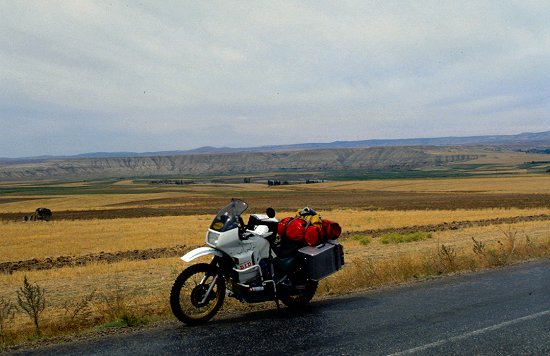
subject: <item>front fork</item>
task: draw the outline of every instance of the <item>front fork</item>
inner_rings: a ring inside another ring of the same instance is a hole
[[[219,277],[220,279],[220,274],[222,274],[222,268],[223,259],[217,256],[214,256],[210,264],[217,272],[213,277],[213,279],[208,288],[201,302],[202,303],[206,303],[212,291],[218,280]],[[205,283],[209,276],[207,273],[202,279],[200,283],[200,285],[206,284]]]
[[[214,286],[216,283],[219,276],[219,274],[216,274],[213,279],[209,286],[209,287],[203,298],[201,302],[201,304],[205,304],[207,301],[209,296],[212,291]],[[201,281],[201,285],[205,283],[208,276],[209,275],[205,275]]]

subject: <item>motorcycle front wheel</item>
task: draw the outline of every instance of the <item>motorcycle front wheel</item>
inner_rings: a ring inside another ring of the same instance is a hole
[[[200,263],[189,267],[182,272],[176,279],[171,290],[170,297],[170,303],[173,314],[182,322],[189,325],[195,325],[206,322],[215,315],[222,305],[225,295],[225,282],[223,277],[215,266],[204,263]]]

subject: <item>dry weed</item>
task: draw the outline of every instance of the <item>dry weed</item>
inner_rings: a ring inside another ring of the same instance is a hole
[[[64,305],[65,314],[63,324],[61,324],[68,328],[75,329],[80,329],[84,325],[89,325],[91,320],[93,319],[93,315],[92,304],[96,298],[96,294],[94,289],[90,294],[85,295],[78,300],[66,301]]]
[[[457,253],[454,247],[450,245],[441,244],[437,251],[437,256],[439,260],[444,272],[454,272],[457,267]]]
[[[8,299],[4,299],[3,297],[0,297],[0,340],[4,341],[5,333],[5,325],[13,320],[15,315],[16,309],[15,305]]]
[[[21,311],[28,315],[34,324],[36,333],[39,337],[41,335],[40,326],[40,317],[46,307],[45,289],[36,284],[31,284],[28,280],[26,275],[24,278],[23,285],[17,292],[17,304]]]

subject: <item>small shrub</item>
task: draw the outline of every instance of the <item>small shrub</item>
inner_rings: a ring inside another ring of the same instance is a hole
[[[410,256],[402,256],[394,261],[393,260],[390,268],[392,273],[390,274],[392,281],[397,282],[406,281],[418,278],[418,275],[420,270],[419,266],[422,262],[420,260],[414,257]]]
[[[516,250],[516,243],[518,238],[518,234],[519,234],[518,230],[511,226],[507,226],[509,228],[501,230],[505,237],[505,243],[501,243],[503,250],[504,257],[507,263],[511,262],[511,261]]]
[[[535,250],[535,245],[530,237],[526,233],[525,236],[525,249],[526,253],[529,257],[533,255]]]
[[[453,246],[441,244],[438,250],[438,255],[440,260],[446,271],[455,271],[457,266],[456,262],[457,258],[457,253]]]
[[[5,299],[2,297],[0,297],[0,339],[1,341],[4,337],[4,325],[9,322],[14,318],[15,312],[15,307],[10,300]]]
[[[110,285],[111,289],[108,293],[103,293],[99,295],[100,299],[103,303],[102,304],[102,312],[107,319],[115,320],[120,318],[123,314],[127,312],[128,307],[128,303],[126,291],[122,287],[118,278],[115,278]]]
[[[512,227],[500,230],[503,233],[504,237],[503,241],[499,240],[494,244],[488,247],[484,242],[479,241],[472,237],[473,244],[473,251],[480,263],[488,267],[508,265],[513,261],[514,257],[518,258],[523,255],[528,256],[533,252],[533,244],[529,237],[526,234],[526,241],[523,247],[518,244],[518,231]]]
[[[132,311],[131,305],[128,293],[122,286],[119,279],[115,278],[111,284],[111,291],[100,295],[100,301],[102,301],[102,312],[104,316],[104,320],[112,320],[104,324],[99,328],[126,327],[136,326],[146,323],[146,319]]]
[[[357,259],[351,263],[355,263],[356,268],[356,272],[363,284],[367,286],[371,286],[380,283],[380,278],[379,269],[375,261],[370,258],[365,259]],[[351,278],[351,280],[355,280],[355,278]]]
[[[354,235],[350,237],[352,238],[350,239],[357,241],[361,244],[363,245],[367,245],[371,242],[372,238],[370,236],[364,235]]]
[[[75,302],[71,303],[65,303],[64,307],[65,311],[65,324],[70,327],[73,327],[85,322],[91,317],[92,313],[91,304],[95,297],[95,291],[92,291],[90,294],[86,295],[79,300]]]
[[[420,257],[421,263],[419,270],[422,276],[427,277],[431,277],[439,275],[442,273],[439,261],[436,257],[434,257],[433,253],[427,253]]]
[[[121,317],[113,321],[108,322],[101,325],[97,327],[97,329],[116,328],[120,328],[137,326],[142,325],[146,323],[146,319],[143,318],[128,312],[126,312],[121,315]]]
[[[121,318],[125,325],[129,327],[138,326],[146,323],[145,319],[135,314],[127,312],[122,315]]]
[[[103,330],[101,329],[114,328],[122,328],[127,326],[123,320],[122,319],[118,319],[113,321],[107,322],[105,323],[96,327],[96,329]]]
[[[476,256],[481,257],[485,257],[487,253],[486,248],[486,244],[481,241],[476,240],[473,236],[472,239],[474,244],[473,247],[473,251]]]
[[[430,238],[432,238],[432,234],[425,232],[416,232],[412,233],[403,234],[397,233],[393,233],[387,234],[381,237],[380,240],[383,244],[396,243],[394,244],[411,242],[423,240]]]
[[[45,290],[36,284],[31,284],[28,280],[26,276],[24,276],[23,286],[17,292],[17,303],[20,309],[28,315],[34,323],[37,335],[41,336],[40,328],[39,325],[40,315],[46,307]]]

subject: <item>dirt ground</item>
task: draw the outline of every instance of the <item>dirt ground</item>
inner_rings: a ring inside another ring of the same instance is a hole
[[[349,191],[338,191],[336,200],[335,193],[330,191],[292,193],[283,192],[279,195],[263,197],[245,194],[238,195],[254,207],[272,207],[278,211],[293,211],[298,207],[309,206],[326,211],[347,208],[369,210],[442,210],[465,209],[509,208],[523,208],[550,207],[550,194],[543,193],[539,194],[497,194],[469,192],[416,193],[412,192],[366,191],[357,192]],[[141,200],[107,206],[100,209],[86,209],[53,211],[53,220],[79,220],[133,218],[167,216],[178,216],[208,214],[215,214],[219,208],[227,203],[230,197],[212,197],[194,198],[191,205],[188,198],[169,198]],[[26,214],[21,212],[5,212],[0,214],[0,221],[19,221]],[[33,205],[41,204],[33,201]]]

